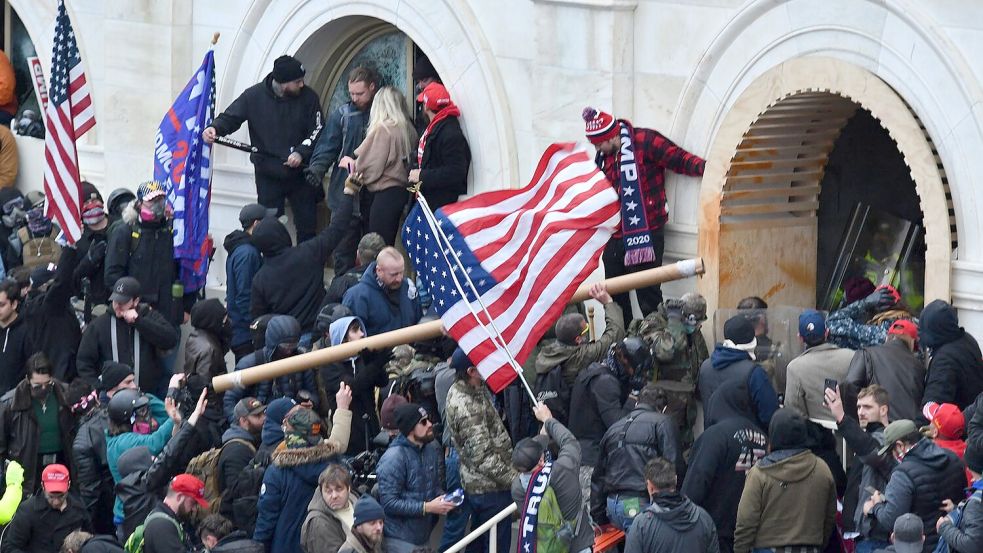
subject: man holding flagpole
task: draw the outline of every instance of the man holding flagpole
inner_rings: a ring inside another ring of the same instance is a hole
[[[583,111],[587,137],[597,151],[595,161],[618,193],[621,211],[621,224],[605,248],[603,258],[606,278],[661,266],[664,248],[664,227],[668,219],[668,208],[665,187],[665,168],[688,176],[703,176],[705,163],[703,159],[686,151],[655,130],[635,127],[627,120],[615,119],[612,115],[587,107]],[[635,290],[643,317],[655,311],[662,302],[661,286],[657,285]],[[631,321],[632,313],[629,297],[626,293],[616,295],[614,299],[621,307],[627,319]]]
[[[51,65],[51,77],[46,115],[44,190],[46,194],[46,213],[48,217],[57,221],[69,243],[73,244],[82,236],[81,201],[82,194],[76,146],[77,140],[95,125],[94,108],[73,29],[63,0],[59,0],[56,22]]]

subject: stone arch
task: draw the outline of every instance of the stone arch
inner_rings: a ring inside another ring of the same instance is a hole
[[[331,22],[347,17],[363,24],[372,19],[391,24],[407,35],[428,55],[463,112],[462,126],[473,145],[481,137],[482,148],[473,148],[472,174],[475,192],[518,181],[515,134],[503,81],[477,19],[465,0],[439,0],[423,3],[395,3],[385,0],[364,0],[326,3],[313,0],[257,0],[251,7],[233,41],[228,67],[220,83],[219,105],[226,105],[242,90],[258,81],[269,71],[274,59],[284,53],[298,53],[309,39]],[[444,24],[436,26],[431,23],[439,13]],[[231,154],[222,151],[219,156]]]
[[[818,207],[819,182],[834,141],[848,118],[858,107],[868,110],[892,137],[910,170],[924,215],[926,238],[926,267],[947,267],[951,264],[953,235],[950,214],[951,200],[933,146],[917,118],[897,94],[878,77],[854,65],[831,58],[812,57],[788,60],[765,73],[743,91],[720,125],[709,154],[700,197],[699,248],[708,269],[701,291],[716,304],[729,306],[736,302],[736,291],[755,270],[771,273],[765,287],[780,287],[772,294],[786,303],[812,305],[806,298],[815,292],[815,258],[807,251],[815,245],[815,212]],[[771,254],[786,256],[787,262],[762,267],[752,258],[737,258],[729,247],[729,231],[743,232],[743,240],[757,240]],[[925,297],[949,299],[949,271],[933,271],[926,274]],[[754,188],[740,187],[742,183],[752,184]],[[790,292],[783,292],[780,288],[787,284]],[[810,275],[809,254],[812,258]]]

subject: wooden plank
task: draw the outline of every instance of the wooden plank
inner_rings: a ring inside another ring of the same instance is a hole
[[[778,184],[796,181],[813,181],[817,182],[822,178],[823,170],[814,170],[791,173],[781,173],[761,175],[748,175],[727,177],[724,187],[725,189],[735,184],[755,184],[774,183]]]
[[[721,204],[732,200],[742,200],[786,197],[809,196],[813,196],[817,195],[821,192],[821,188],[819,184],[814,185],[776,188],[756,188],[744,190],[723,190],[722,195]]]
[[[817,219],[814,214],[797,216],[790,216],[779,218],[755,219],[751,219],[735,221],[721,221],[720,226],[720,231],[762,229],[810,226],[817,224]]]
[[[829,156],[824,155],[822,156],[814,156],[803,158],[775,159],[767,160],[743,161],[732,161],[729,168],[728,174],[757,170],[770,170],[781,167],[800,168],[820,168],[824,166]]]
[[[721,205],[720,210],[721,216],[736,215],[755,215],[784,213],[805,212],[803,211],[813,212],[819,208],[819,201],[802,201],[800,202],[788,202],[760,204],[740,205]]]
[[[790,156],[801,154],[818,154],[827,155],[835,142],[831,140],[823,143],[818,143],[806,146],[797,145],[785,146],[769,146],[739,148],[730,162],[741,162],[763,157],[776,157],[782,154]]]
[[[841,127],[829,128],[825,127],[816,129],[803,129],[792,127],[771,128],[758,130],[752,127],[743,135],[745,140],[749,138],[758,140],[781,139],[801,137],[803,138],[814,137],[837,137],[841,132]]]
[[[850,111],[838,110],[828,110],[830,111],[799,113],[780,113],[776,114],[766,113],[758,118],[755,123],[787,123],[791,124],[815,122],[823,120],[848,119],[853,116],[855,110]]]
[[[802,133],[814,132],[824,130],[839,129],[848,121],[844,118],[836,118],[834,119],[823,119],[818,121],[804,122],[768,122],[762,123],[759,121],[754,123],[749,127],[749,131],[754,131],[758,133],[770,130],[788,131]]]

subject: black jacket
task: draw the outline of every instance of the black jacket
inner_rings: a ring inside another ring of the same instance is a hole
[[[192,309],[191,322],[193,328],[185,344],[184,369],[187,379],[188,390],[193,398],[199,397],[203,389],[207,389],[207,404],[203,417],[216,427],[213,446],[217,446],[223,419],[223,393],[215,391],[211,384],[213,378],[228,373],[224,355],[228,351],[231,334],[226,334],[223,322],[227,314],[225,307],[216,299],[209,299],[196,303]]]
[[[571,393],[571,408],[569,429],[580,441],[582,452],[582,465],[593,466],[598,462],[601,440],[606,430],[626,414],[627,410],[622,407],[628,395],[618,378],[607,365],[600,363],[593,363],[577,375]]]
[[[855,353],[848,371],[846,382],[849,385],[843,388],[851,401],[845,403],[846,413],[855,413],[856,396],[861,389],[871,384],[878,384],[888,392],[889,402],[889,411],[892,420],[919,420],[922,416],[921,408],[925,382],[925,367],[921,360],[911,352],[903,341],[889,338],[885,344],[863,348]]]
[[[422,191],[433,209],[456,201],[458,196],[467,193],[467,180],[471,158],[470,149],[457,117],[449,117],[437,123],[427,137],[420,167],[420,180],[423,184]]]
[[[222,436],[222,446],[217,465],[219,488],[224,496],[225,492],[234,484],[238,476],[255,455],[259,444],[259,437],[251,434],[236,424],[226,430]],[[231,518],[231,506],[222,502],[223,514],[228,506],[228,518]]]
[[[250,306],[252,319],[272,313],[292,316],[298,320],[304,333],[312,330],[325,293],[323,281],[325,264],[348,228],[351,217],[352,202],[350,196],[346,196],[343,206],[333,214],[329,225],[316,236],[296,246],[291,247],[291,239],[284,225],[274,218],[267,218],[259,222],[253,232],[253,243],[264,256],[264,263],[253,279]]]
[[[83,544],[78,553],[124,553],[124,550],[113,536],[109,535],[95,535]]]
[[[21,316],[25,319],[33,348],[46,354],[54,369],[52,376],[64,382],[70,382],[76,376],[76,357],[81,337],[80,325],[70,301],[73,289],[72,276],[77,262],[76,249],[66,247],[61,250],[56,272],[46,291],[42,292],[31,292],[21,308]]]
[[[144,533],[144,553],[181,553],[192,550],[189,546],[188,533],[177,528],[180,523],[175,513],[162,502],[158,502],[156,506],[151,512],[162,512],[167,517],[156,517],[145,524]]]
[[[721,420],[710,426],[698,437],[691,452],[686,476],[681,488],[683,494],[708,512],[716,522],[720,540],[732,546],[737,518],[737,511],[748,471],[766,454],[767,435],[747,417],[733,416]]]
[[[35,477],[41,473],[38,464],[38,453],[40,433],[35,416],[31,395],[31,387],[28,379],[23,379],[15,388],[0,398],[0,460],[16,460],[24,467],[24,479],[23,488],[25,495],[33,492],[37,484]],[[74,421],[65,397],[67,386],[62,383],[55,381],[49,393],[54,393],[59,407],[58,419],[64,456],[69,460],[68,468],[72,471],[72,448]]]
[[[323,304],[336,303],[341,303],[346,292],[360,281],[369,263],[367,262],[334,277],[328,286],[327,291],[324,297]]]
[[[335,410],[335,396],[342,381],[352,388],[352,402],[350,408],[352,412],[352,427],[347,451],[347,455],[356,455],[366,449],[366,439],[371,440],[380,430],[380,424],[376,414],[375,389],[387,385],[387,375],[377,363],[364,363],[361,356],[354,359],[334,363],[321,367],[318,374],[319,380],[318,387],[324,390],[328,403],[327,408],[321,408],[324,415]]]
[[[958,325],[955,312],[951,305],[940,300],[935,300],[923,309],[919,325],[919,338],[923,346],[931,349],[931,357],[922,404],[932,401],[940,403],[952,403],[963,409],[970,405],[983,390],[983,361],[980,348],[975,339]]]
[[[106,449],[106,433],[109,423],[107,407],[99,406],[85,415],[76,434],[72,448],[75,465],[73,480],[76,484],[84,507],[92,514],[94,530],[98,532],[112,532],[111,521],[115,495],[113,491],[114,483],[108,464]],[[103,524],[107,518],[110,523],[109,527]]]
[[[105,260],[108,249],[108,227],[99,232],[86,228],[76,245],[78,263],[73,273],[74,290],[81,296],[84,292],[83,279],[88,279],[88,298],[91,306],[109,303],[110,289],[111,283],[107,286],[105,278]]]
[[[175,436],[171,438],[158,456],[151,462],[149,454],[144,461],[129,466],[125,463],[119,467],[122,478],[116,485],[116,493],[122,502],[124,510],[124,519],[123,524],[124,536],[128,537],[139,525],[144,523],[147,516],[161,500],[171,478],[183,471],[182,454],[196,436],[195,427],[189,424],[184,424]]]
[[[893,471],[883,494],[886,501],[876,505],[871,512],[878,526],[885,530],[892,528],[897,518],[904,513],[914,513],[922,519],[926,538],[923,549],[923,553],[929,553],[934,550],[939,537],[936,531],[937,520],[943,514],[939,507],[945,498],[957,503],[964,498],[965,477],[964,466],[955,454],[936,445],[926,437],[913,446]]]
[[[669,553],[716,553],[720,552],[715,522],[708,513],[685,497],[675,493],[661,493],[653,498],[653,503],[634,519],[625,544],[625,553],[648,553],[652,552]]]
[[[139,222],[135,207],[131,205],[124,209],[125,223],[117,225],[109,234],[104,270],[105,281],[111,288],[120,277],[129,276],[136,278],[140,282],[141,302],[153,306],[172,324],[176,326],[183,322],[183,299],[173,297],[173,287],[178,275],[173,253],[173,231],[170,224]]]
[[[871,495],[867,490],[868,487],[883,491],[897,462],[891,453],[880,456],[878,452],[884,441],[883,432],[884,426],[878,422],[868,422],[866,428],[862,428],[858,422],[849,416],[837,424],[837,431],[857,457],[860,467],[860,476],[852,481],[848,480],[848,488],[842,499],[843,505],[842,512],[850,517],[844,516],[843,527],[854,530],[867,537],[887,541],[890,533],[863,518],[863,505]]]
[[[76,496],[69,494],[67,499],[68,504],[64,511],[58,511],[50,507],[44,495],[39,493],[24,500],[18,508],[13,518],[5,530],[1,552],[6,553],[58,553],[65,539],[72,531],[80,529],[91,532],[89,515]]]
[[[263,81],[248,88],[221,113],[213,120],[212,125],[219,136],[232,134],[246,121],[251,145],[274,156],[252,154],[250,158],[255,167],[256,173],[273,178],[302,178],[301,168],[293,169],[282,164],[292,151],[299,153],[305,161],[309,160],[321,123],[320,101],[316,92],[309,87],[304,87],[296,97],[285,96],[277,98],[272,89],[272,74],[268,74]]]
[[[134,332],[139,333],[139,372],[138,385],[143,391],[152,392],[157,389],[162,372],[158,351],[171,349],[177,345],[179,337],[177,329],[169,323],[161,313],[142,302],[138,308],[139,315],[133,326],[121,319],[117,319],[111,310],[97,318],[86,328],[81,340],[77,361],[79,377],[84,379],[96,388],[104,362],[114,360],[136,368],[134,356]],[[111,331],[116,326],[118,352],[114,357]]]
[[[265,553],[265,548],[264,544],[250,539],[244,531],[236,530],[218,542],[215,547],[209,550],[209,553]]]
[[[0,347],[0,394],[5,393],[18,384],[24,377],[26,373],[26,360],[36,351],[30,337],[29,326],[22,315],[18,314],[17,318],[8,327],[0,329],[0,339],[3,343]]]
[[[675,463],[678,477],[681,482],[687,469],[674,421],[668,416],[645,404],[639,404],[636,408],[608,428],[600,443],[600,452],[592,475],[591,508],[595,522],[604,518],[607,496],[613,494],[636,495],[643,498],[648,495],[644,475],[644,467],[649,460],[658,456]]]

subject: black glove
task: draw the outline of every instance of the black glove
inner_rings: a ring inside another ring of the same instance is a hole
[[[304,175],[305,179],[309,185],[315,188],[321,186],[325,172],[325,171],[318,166],[310,166],[304,170]]]
[[[94,264],[98,264],[102,262],[106,254],[108,247],[108,241],[98,241],[91,244],[86,255],[89,261]]]
[[[682,319],[683,313],[683,302],[678,299],[668,299],[664,301],[667,313],[667,318],[671,320],[674,319],[678,321]]]
[[[862,300],[864,307],[873,312],[880,312],[891,308],[897,303],[895,295],[888,288],[878,288]]]

